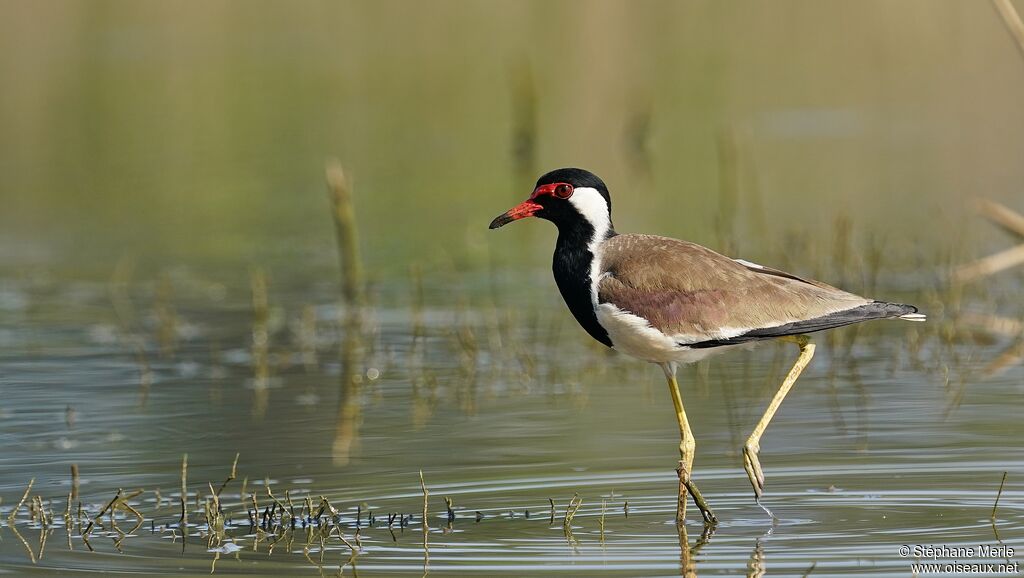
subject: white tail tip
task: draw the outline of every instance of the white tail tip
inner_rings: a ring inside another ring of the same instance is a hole
[[[900,319],[909,321],[920,322],[926,321],[927,318],[926,315],[917,313],[912,313],[904,315],[897,317]]]

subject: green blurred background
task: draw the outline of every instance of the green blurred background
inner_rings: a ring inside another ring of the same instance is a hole
[[[457,495],[458,531],[433,533],[435,572],[674,573],[680,566],[680,542],[673,526],[677,433],[660,370],[608,353],[584,335],[563,305],[548,271],[555,229],[535,221],[488,232],[490,220],[527,196],[540,172],[578,165],[600,174],[612,189],[617,229],[672,235],[874,297],[920,305],[928,324],[878,323],[822,334],[818,355],[769,431],[762,455],[770,481],[769,505],[784,517],[777,529],[752,502],[738,449],[776,388],[794,352],[772,345],[681,372],[698,444],[697,477],[725,523],[700,559],[702,571],[754,572],[765,560],[789,575],[871,573],[908,574],[896,541],[972,545],[1004,540],[1024,553],[1024,455],[1020,447],[1022,268],[963,285],[946,283],[949,268],[1011,246],[1006,235],[977,216],[970,200],[982,196],[1024,210],[1024,54],[989,0],[789,1],[122,1],[0,0],[0,495],[6,518],[31,478],[38,493],[62,510],[71,464],[81,467],[83,500],[94,515],[118,488],[146,488],[138,506],[154,524],[118,557],[51,545],[40,565],[13,535],[19,526],[38,544],[26,507],[0,535],[0,571],[209,573],[213,553],[196,543],[183,556],[168,539],[180,517],[151,492],[177,487],[182,454],[188,452],[190,492],[221,481],[237,452],[240,477],[328,497],[348,510],[420,512],[420,468],[439,514],[442,496]],[[369,296],[365,327],[340,322],[338,260],[324,170],[330,158],[341,162],[352,181]],[[417,528],[396,539],[382,525],[365,533],[361,572],[425,571]],[[247,550],[226,571],[280,576],[313,562],[288,547],[271,558]],[[576,545],[557,523],[518,515],[577,494],[586,499]],[[1000,476],[1010,474],[996,521],[990,515]],[[245,519],[238,480],[228,510]],[[339,542],[330,563],[349,553]]]
[[[619,230],[658,232],[754,254],[789,231],[823,235],[841,214],[861,228],[886,233],[895,246],[910,254],[950,235],[971,196],[1019,200],[1024,167],[1024,59],[996,10],[987,2],[937,1],[616,2],[594,1],[139,2],[2,0],[0,9],[0,263],[107,264],[126,253],[164,263],[335,262],[323,177],[324,160],[338,157],[354,180],[367,265],[378,274],[405,272],[410,262],[474,266],[498,250],[504,258],[547,264],[550,239],[522,226],[497,241],[485,234],[488,220],[528,194],[536,174],[558,166],[579,165],[599,173],[612,188]]]

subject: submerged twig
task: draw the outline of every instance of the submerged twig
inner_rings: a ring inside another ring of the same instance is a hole
[[[1008,472],[1004,471],[1001,481],[994,504],[991,512],[990,519],[994,521],[996,517],[997,510],[1000,498],[1003,491],[1004,485],[1008,475]]]
[[[454,521],[456,516],[453,507],[453,501],[451,497],[445,496],[444,501],[446,506],[446,510],[447,520],[449,525]],[[527,509],[526,518],[530,517]]]
[[[116,506],[116,505],[121,499],[123,490],[119,488],[115,495],[99,512],[93,519],[97,521],[101,520],[104,514],[110,511],[112,516]]]

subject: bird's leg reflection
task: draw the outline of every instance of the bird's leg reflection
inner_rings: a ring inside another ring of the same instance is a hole
[[[688,578],[697,576],[695,558],[703,546],[709,542],[717,527],[717,524],[705,524],[700,536],[692,547],[689,546],[688,535],[685,525],[677,525],[678,536],[680,548],[680,566],[681,576]]]
[[[766,563],[763,545],[761,538],[758,538],[755,542],[754,548],[747,564],[747,578],[762,578],[766,573]]]
[[[684,524],[678,524],[677,526],[680,550],[680,572],[682,577],[687,578],[696,577],[696,571],[692,553],[688,541],[688,534]]]

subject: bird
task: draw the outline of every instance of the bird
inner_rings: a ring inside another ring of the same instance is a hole
[[[807,334],[876,319],[926,320],[916,306],[875,300],[850,293],[824,283],[744,260],[728,257],[698,244],[651,234],[621,234],[615,231],[611,215],[612,203],[607,185],[596,175],[581,168],[560,168],[541,175],[528,199],[495,218],[488,227],[493,230],[528,216],[551,221],[558,229],[551,269],[558,289],[572,316],[593,339],[623,354],[658,365],[664,373],[673,402],[680,434],[676,523],[684,524],[688,494],[700,512],[706,527],[719,521],[692,478],[695,444],[676,376],[678,366],[769,340],[784,340],[796,345],[800,353],[742,448],[744,468],[753,489],[755,502],[775,521],[776,517],[762,502],[766,482],[759,457],[761,436],[816,350]]]

